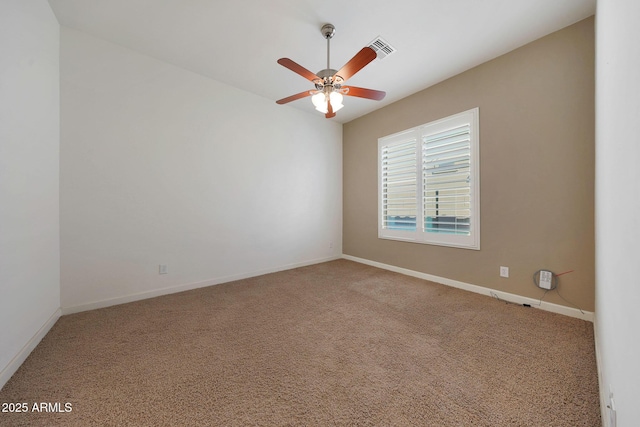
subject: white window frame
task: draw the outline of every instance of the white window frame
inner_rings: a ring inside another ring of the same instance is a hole
[[[378,142],[378,238],[477,250],[480,250],[480,184],[479,161],[479,108],[475,108],[448,117],[380,138]],[[422,160],[423,152],[422,143],[423,137],[459,127],[457,126],[469,125],[470,161],[469,179],[470,183],[470,213],[469,235],[463,235],[429,232],[425,230],[425,222],[423,194],[423,169]],[[416,230],[406,230],[390,229],[385,226],[383,188],[384,190],[383,152],[385,148],[394,146],[413,139],[416,141],[416,188],[415,193],[416,215]]]

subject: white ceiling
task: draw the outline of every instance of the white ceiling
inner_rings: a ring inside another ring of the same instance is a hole
[[[313,72],[326,68],[326,42],[319,30],[324,23],[332,23],[337,31],[331,42],[331,68],[338,69],[374,38],[381,36],[398,51],[386,58],[375,60],[350,79],[347,84],[384,91],[388,94],[382,102],[349,97],[344,100],[345,107],[332,120],[344,123],[398,100],[543,36],[594,14],[596,0],[326,0],[320,1],[298,0],[48,0],[61,25],[83,31],[128,48],[275,101],[283,97],[314,88],[311,83],[275,62],[282,57],[288,57]],[[278,108],[297,108],[317,115],[309,99],[301,99]]]

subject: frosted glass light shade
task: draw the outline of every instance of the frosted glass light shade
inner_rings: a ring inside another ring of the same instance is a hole
[[[324,114],[328,113],[327,95],[323,91],[312,96],[311,100],[313,104],[316,108],[316,110]],[[335,112],[342,108],[344,105],[342,104],[343,98],[342,94],[335,92],[330,92],[329,97],[334,112]]]
[[[326,101],[326,95],[322,92],[321,92],[313,96],[312,97],[312,102],[316,108],[316,110],[324,114],[326,114],[328,110],[327,104]]]
[[[330,95],[331,104],[333,108],[333,111],[336,112],[342,108],[343,106],[342,102],[343,100],[343,95],[337,92],[331,92]]]

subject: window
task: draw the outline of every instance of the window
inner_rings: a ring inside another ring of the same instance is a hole
[[[379,238],[399,240],[472,249],[479,249],[480,224],[479,199],[479,109],[471,110],[385,137],[378,139],[379,179]]]

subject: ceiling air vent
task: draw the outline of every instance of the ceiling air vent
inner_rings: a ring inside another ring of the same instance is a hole
[[[369,47],[373,49],[377,54],[378,59],[382,59],[390,55],[397,50],[379,36],[375,39],[369,43]]]

